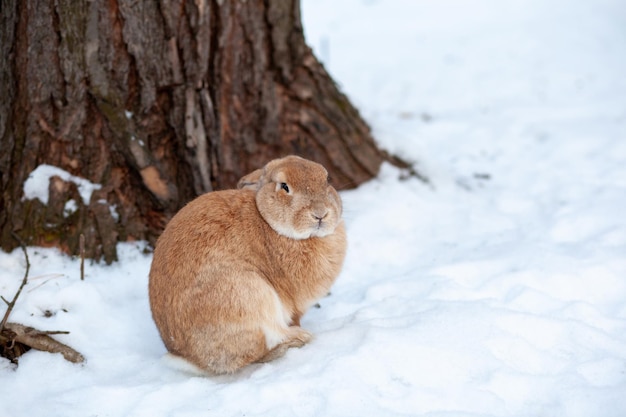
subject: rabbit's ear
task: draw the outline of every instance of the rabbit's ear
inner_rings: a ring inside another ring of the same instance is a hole
[[[256,191],[260,188],[261,184],[261,178],[263,174],[263,169],[257,169],[251,173],[246,175],[239,180],[237,186],[238,189],[246,189]]]

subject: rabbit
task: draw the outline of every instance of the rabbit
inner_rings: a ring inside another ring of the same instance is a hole
[[[238,189],[210,192],[198,197],[180,210],[170,221],[156,243],[149,276],[149,298],[152,315],[169,354],[183,359],[208,374],[231,374],[252,363],[265,362],[281,357],[291,347],[301,347],[312,339],[312,335],[300,327],[300,318],[317,300],[326,295],[339,274],[346,254],[347,241],[340,196],[328,181],[328,173],[322,165],[296,156],[289,156],[268,162],[264,167],[243,177],[237,185]]]

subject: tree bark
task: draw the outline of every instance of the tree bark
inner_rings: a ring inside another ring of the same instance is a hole
[[[206,191],[233,187],[241,176],[264,164],[267,160],[288,154],[298,154],[326,165],[337,188],[351,188],[374,176],[387,155],[376,147],[368,127],[305,44],[298,0],[171,0],[149,1],[123,0],[3,0],[0,4],[0,108],[0,244],[5,251],[15,248],[14,231],[29,244],[60,247],[69,254],[78,254],[80,235],[84,235],[86,257],[115,261],[117,241],[144,240],[154,243],[168,219],[189,200]],[[60,175],[50,178],[47,203],[24,195],[24,183],[38,166],[45,164],[60,168],[73,177]],[[76,177],[100,186],[84,201]]]

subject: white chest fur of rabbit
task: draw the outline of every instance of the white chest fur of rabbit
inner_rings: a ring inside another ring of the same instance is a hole
[[[207,193],[192,201],[174,216],[157,242],[150,272],[149,292],[152,315],[168,350],[203,370],[213,374],[231,373],[250,363],[268,361],[281,356],[291,347],[299,347],[311,340],[311,334],[300,327],[300,318],[309,307],[328,292],[340,271],[346,253],[346,239],[340,198],[335,189],[328,184],[327,171],[319,164],[293,156],[270,161],[266,166],[241,179],[237,189]]]

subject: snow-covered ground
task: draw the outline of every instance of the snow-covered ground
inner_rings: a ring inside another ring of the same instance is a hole
[[[69,335],[57,337],[87,356],[85,365],[72,365],[57,355],[32,351],[21,358],[17,371],[0,359],[0,415],[13,417],[158,416],[573,416],[622,417],[626,414],[626,7],[620,0],[304,0],[303,15],[307,40],[371,125],[380,144],[414,162],[431,183],[399,179],[400,173],[386,165],[377,179],[343,195],[350,246],[344,270],[330,296],[303,318],[303,326],[315,333],[313,342],[272,363],[251,366],[236,376],[213,378],[193,376],[170,368],[161,358],[165,351],[150,316],[147,298],[147,275],[151,259],[138,243],[120,245],[121,262],[111,266],[88,265],[86,281],[79,280],[79,262],[47,249],[29,248],[32,277],[10,319],[42,329],[71,331]],[[0,294],[11,299],[22,277],[24,264],[21,250],[0,255]]]

